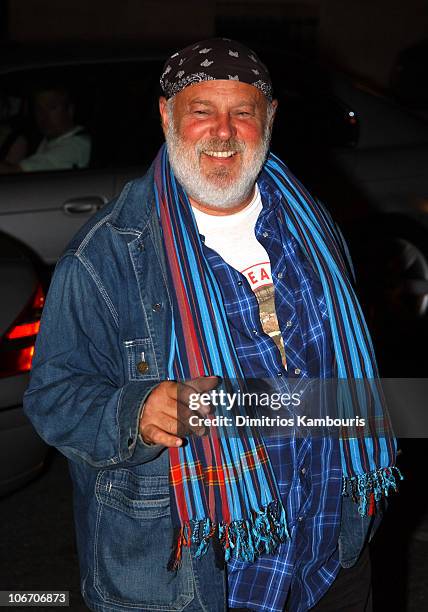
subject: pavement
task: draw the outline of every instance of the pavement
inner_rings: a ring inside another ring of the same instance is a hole
[[[0,500],[1,545],[0,550],[0,590],[70,590],[70,611],[75,612],[83,612],[88,610],[80,595],[78,562],[74,536],[72,501],[72,486],[68,471],[67,460],[52,448],[44,470],[39,477],[25,487]],[[51,610],[55,608],[41,607],[39,609]]]
[[[51,450],[44,472],[26,487],[0,500],[0,590],[70,590],[70,611],[75,612],[87,611],[79,591],[79,571],[74,536],[72,504],[72,487],[65,458],[56,451]],[[406,479],[402,484],[400,494],[391,497],[388,512],[371,546],[373,574],[374,610],[395,612],[428,612],[428,501],[426,497],[427,477],[422,473],[426,461],[427,441],[405,441],[401,467],[406,474]]]

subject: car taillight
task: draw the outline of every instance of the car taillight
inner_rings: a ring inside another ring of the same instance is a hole
[[[32,336],[37,334],[39,330],[40,326],[40,321],[35,321],[37,322],[19,324],[9,331],[6,337],[9,339],[14,339]]]
[[[38,285],[28,304],[7,331],[3,337],[0,344],[0,377],[12,376],[26,372],[30,370],[34,351],[36,336],[40,327],[40,318],[45,299],[45,294],[41,285]]]

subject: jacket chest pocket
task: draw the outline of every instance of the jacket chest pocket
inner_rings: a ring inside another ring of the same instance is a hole
[[[152,342],[150,338],[144,338],[142,339],[126,340],[124,343],[127,365],[127,370],[128,380],[132,381],[147,380],[159,380],[159,371]]]

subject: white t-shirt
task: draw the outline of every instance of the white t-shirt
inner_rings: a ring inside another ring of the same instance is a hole
[[[214,250],[230,265],[243,274],[248,281],[258,300],[262,327],[265,333],[272,337],[280,352],[284,366],[286,365],[284,347],[275,308],[274,289],[271,272],[271,266],[268,253],[255,236],[255,228],[257,220],[263,207],[259,190],[256,183],[254,197],[246,207],[237,213],[225,215],[214,215],[205,213],[193,207],[193,210],[199,231],[205,238],[205,245]]]
[[[24,172],[28,172],[57,170],[87,167],[90,159],[91,142],[89,136],[82,132],[82,126],[75,126],[73,129],[56,138],[50,139],[43,138],[34,154],[22,160],[19,164]]]
[[[255,235],[255,226],[262,208],[262,203],[259,190],[256,184],[254,197],[246,207],[240,211],[233,214],[223,215],[214,215],[205,213],[193,207],[194,212],[199,231],[205,238],[205,244],[217,252],[226,262],[239,271],[246,277],[253,290],[272,284],[270,259],[267,252],[257,239]]]

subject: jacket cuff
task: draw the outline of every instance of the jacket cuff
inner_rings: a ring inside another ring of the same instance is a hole
[[[129,465],[135,465],[144,463],[153,459],[165,448],[161,445],[148,445],[144,443],[139,435],[139,422],[143,405],[151,391],[159,384],[159,381],[138,381],[127,383],[124,387],[118,411],[119,435],[119,459]]]

